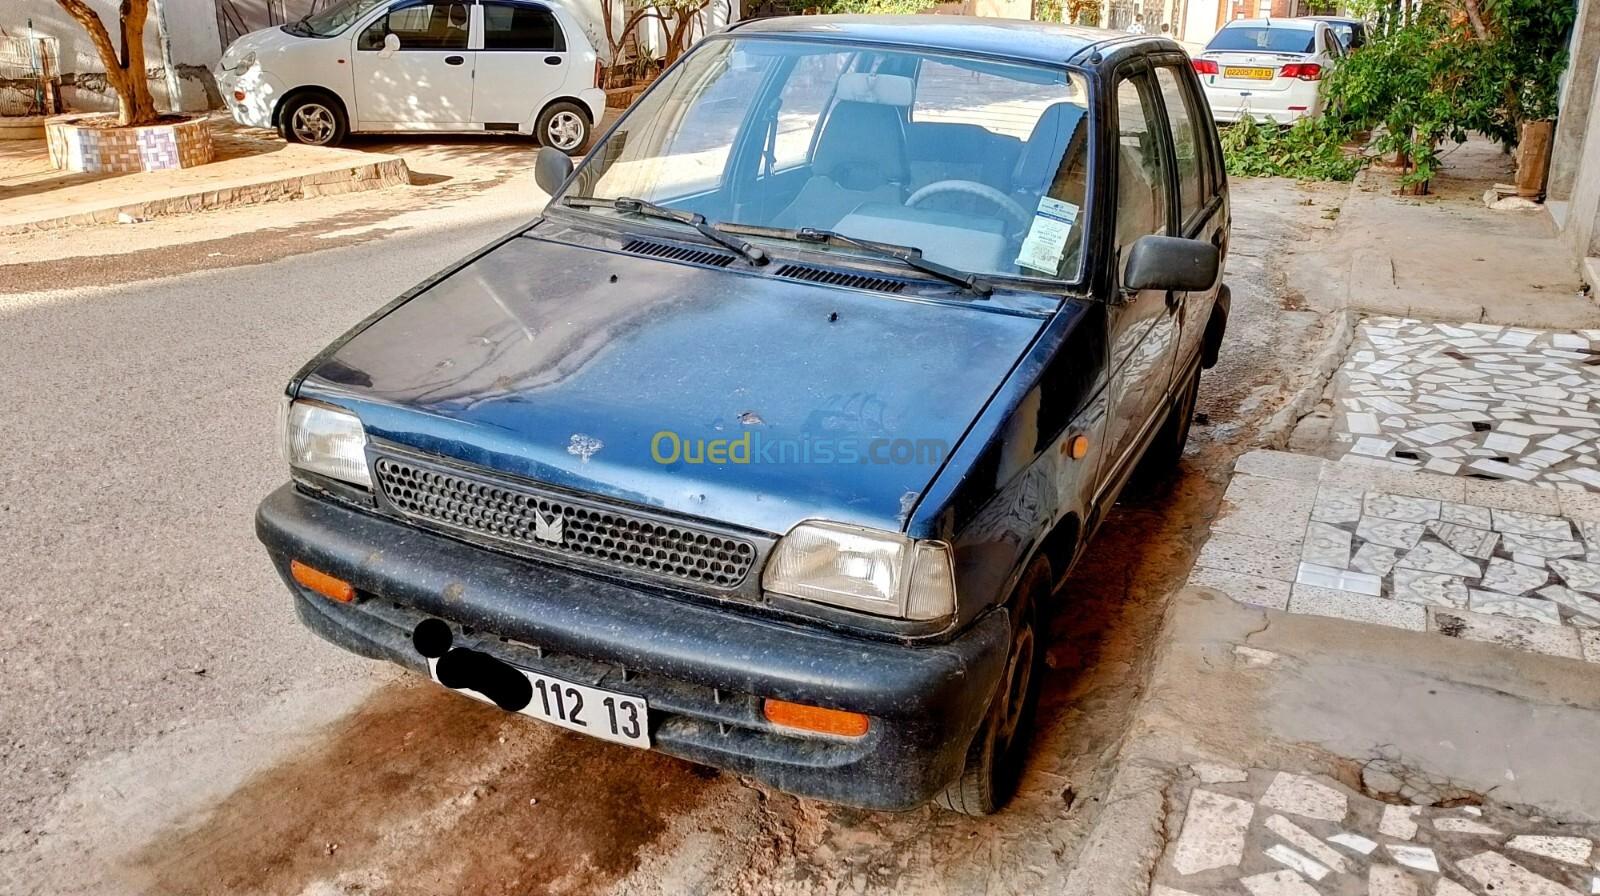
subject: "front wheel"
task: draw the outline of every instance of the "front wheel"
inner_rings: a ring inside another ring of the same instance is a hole
[[[1033,561],[1018,588],[1018,596],[1011,608],[1015,615],[1012,643],[1006,667],[983,722],[968,751],[962,772],[934,801],[943,808],[973,816],[989,815],[1004,807],[1016,791],[1031,734],[1034,709],[1043,666],[1044,648],[1040,642],[1039,607],[1047,597],[1052,579],[1048,562],[1041,557]]]
[[[589,140],[590,124],[587,116],[579,106],[570,102],[558,102],[547,108],[537,120],[536,133],[541,145],[555,148],[570,155],[579,153]]]
[[[293,98],[282,111],[279,127],[281,135],[290,142],[321,146],[335,146],[343,142],[348,132],[348,125],[342,104],[328,96],[320,93],[309,93]]]

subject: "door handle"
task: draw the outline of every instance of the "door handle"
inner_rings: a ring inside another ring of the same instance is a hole
[[[562,64],[562,57],[553,55],[544,58],[545,63],[553,66]]]
[[[444,62],[449,65],[456,66],[462,65],[465,60],[463,56],[457,55],[445,57]]]

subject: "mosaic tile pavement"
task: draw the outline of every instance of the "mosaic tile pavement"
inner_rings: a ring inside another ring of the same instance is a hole
[[[1600,872],[1596,871],[1595,825],[1556,825],[1494,806],[1441,808],[1389,804],[1362,796],[1325,779],[1272,770],[1244,770],[1198,762],[1187,771],[1175,804],[1182,807],[1182,819],[1169,819],[1168,830],[1177,832],[1157,869],[1151,896],[1237,896],[1354,896],[1576,896],[1600,892]]]
[[[1555,332],[1482,324],[1430,323],[1400,318],[1372,318],[1359,326],[1352,352],[1334,379],[1336,445],[1349,456],[1398,467],[1415,467],[1442,474],[1524,482],[1542,487],[1600,490],[1600,330]]]
[[[1242,456],[1209,539],[1199,554],[1188,584],[1220,590],[1241,601],[1286,611],[1437,633],[1557,656],[1600,662],[1600,496],[1585,491],[1553,493],[1532,488],[1421,473],[1395,473],[1307,456],[1263,451]]]

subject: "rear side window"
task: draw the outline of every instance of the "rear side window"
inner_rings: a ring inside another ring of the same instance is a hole
[[[490,2],[484,5],[484,36],[483,49],[488,50],[519,50],[562,51],[566,49],[564,36],[551,12],[539,6]]]
[[[1208,198],[1206,179],[1206,162],[1202,152],[1203,138],[1191,92],[1185,88],[1178,73],[1170,67],[1155,68],[1156,78],[1165,106],[1174,149],[1174,159],[1179,188],[1179,220],[1187,223]]]
[[[1315,30],[1309,29],[1266,26],[1227,26],[1218,32],[1207,46],[1207,50],[1238,51],[1257,51],[1291,53],[1313,53],[1315,44]]]

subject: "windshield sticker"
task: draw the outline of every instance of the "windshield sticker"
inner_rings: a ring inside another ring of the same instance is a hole
[[[1041,198],[1031,226],[1023,242],[1015,264],[1052,275],[1058,270],[1071,229],[1079,213],[1078,205],[1045,196]]]

